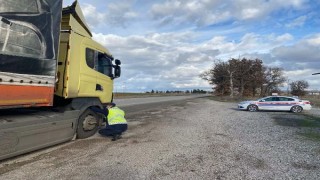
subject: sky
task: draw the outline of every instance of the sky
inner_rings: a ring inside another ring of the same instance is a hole
[[[115,58],[122,61],[122,76],[115,80],[115,92],[144,92],[154,90],[164,91],[169,90],[188,90],[196,89],[211,90],[212,86],[207,82],[199,78],[199,74],[211,68],[215,60],[227,61],[231,58],[242,58],[261,59],[265,65],[272,67],[282,67],[289,82],[300,80],[308,81],[310,90],[320,90],[320,75],[311,75],[320,72],[320,0],[184,0],[78,0],[88,23],[93,34],[93,38],[107,48]],[[71,5],[74,0],[64,0],[64,6]],[[283,88],[287,89],[287,83]]]

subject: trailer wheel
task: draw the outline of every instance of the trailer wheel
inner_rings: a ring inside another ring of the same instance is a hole
[[[87,138],[93,135],[97,132],[99,126],[100,120],[101,122],[101,117],[96,114],[96,113],[89,109],[86,109],[81,115],[78,120],[77,133],[77,137],[78,139],[82,139]]]

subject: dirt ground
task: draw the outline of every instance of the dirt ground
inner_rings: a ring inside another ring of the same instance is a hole
[[[114,142],[97,134],[89,139],[72,141],[64,144],[5,161],[0,164],[0,179],[118,179],[318,179],[320,175],[320,142],[319,119],[306,113],[298,115],[286,112],[258,112],[252,113],[235,109],[236,103],[217,102],[206,98],[200,98],[168,103],[143,105],[134,107],[125,107],[129,124],[129,129],[120,140]]]

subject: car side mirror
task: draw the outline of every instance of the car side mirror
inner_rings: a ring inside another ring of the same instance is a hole
[[[261,100],[258,102],[265,102],[265,100]]]

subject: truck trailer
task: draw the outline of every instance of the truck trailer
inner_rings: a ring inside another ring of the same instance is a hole
[[[114,58],[106,48],[92,39],[92,34],[85,20],[78,2],[76,1],[70,6],[62,9],[62,0],[0,0],[0,160],[68,141],[74,138],[86,138],[92,136],[103,122],[103,117],[89,109],[93,106],[101,108],[105,104],[113,101],[113,80],[121,75],[120,60]]]

